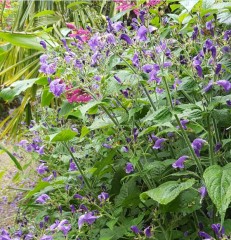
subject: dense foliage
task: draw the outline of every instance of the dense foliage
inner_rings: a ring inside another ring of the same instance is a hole
[[[215,1],[192,1],[188,5],[185,0],[180,2],[170,1],[166,2],[154,1],[142,5],[142,8],[124,1],[119,6],[126,10],[113,18],[106,17],[105,30],[90,27],[80,28],[72,23],[66,23],[66,37],[62,37],[58,45],[47,39],[40,40],[40,44],[43,51],[39,58],[39,77],[27,80],[17,81],[10,87],[2,89],[0,96],[8,102],[29,89],[37,88],[26,112],[27,122],[21,122],[20,139],[18,144],[19,156],[25,151],[30,152],[32,157],[36,162],[39,179],[34,188],[28,191],[22,200],[22,211],[18,218],[19,227],[1,233],[0,239],[114,239],[229,239],[231,235],[231,217],[230,213],[231,191],[231,154],[230,150],[231,86],[230,62],[231,52],[231,31],[228,24],[224,19],[224,12],[230,11],[230,3],[215,3]],[[135,17],[126,22],[118,19],[130,9],[135,11]],[[18,168],[22,170],[20,163],[13,157]],[[165,6],[166,14],[159,7]]]

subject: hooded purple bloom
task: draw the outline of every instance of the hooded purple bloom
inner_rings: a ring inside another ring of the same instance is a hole
[[[81,194],[76,194],[75,193],[74,198],[79,199],[83,199],[83,196],[79,195]]]
[[[122,152],[126,152],[126,154],[129,150],[130,149],[126,146],[123,146],[121,149]]]
[[[32,233],[28,233],[25,237],[24,240],[30,240],[34,239],[34,237]]]
[[[153,65],[151,64],[147,64],[143,66],[142,69],[145,73],[150,73],[153,69]]]
[[[126,34],[121,34],[120,39],[125,41],[128,45],[132,45],[132,41],[130,37]]]
[[[143,25],[145,22],[145,21],[144,17],[146,13],[144,10],[141,10],[139,13],[139,17]]]
[[[133,164],[129,162],[130,163],[127,163],[125,168],[125,172],[128,174],[132,173],[134,170]]]
[[[45,204],[47,200],[51,199],[50,198],[47,194],[43,194],[36,199],[36,203],[43,204]]]
[[[218,63],[215,70],[215,74],[218,75],[220,73],[222,66],[220,63]]]
[[[218,142],[217,142],[215,146],[215,152],[218,152],[222,147],[222,143]]]
[[[103,192],[99,195],[98,196],[98,200],[99,198],[100,202],[104,202],[105,201],[109,198],[109,194],[105,192]]]
[[[74,204],[70,205],[71,212],[74,213],[76,212],[75,206],[73,205]]]
[[[44,153],[44,147],[46,146],[42,146],[37,150],[35,151],[38,153],[40,154],[38,155],[43,155]]]
[[[124,25],[122,21],[119,21],[112,24],[112,25],[115,31],[117,32],[123,29],[124,27]]]
[[[227,30],[226,32],[225,30],[224,36],[224,40],[228,41],[231,36],[231,30]]]
[[[151,238],[152,237],[151,230],[151,226],[148,226],[148,227],[144,229],[144,234],[147,238]]]
[[[45,173],[47,170],[48,172],[48,167],[44,164],[46,163],[43,163],[40,165],[39,166],[37,169],[38,174],[42,174],[41,175]]]
[[[50,84],[50,92],[51,92],[57,97],[59,97],[65,90],[66,86],[64,82],[60,79],[57,79],[53,80]]]
[[[218,85],[223,87],[226,92],[229,92],[231,89],[231,83],[229,81],[225,80],[220,80],[216,82],[217,85],[218,83]]]
[[[40,44],[45,50],[46,48],[46,42],[42,40],[41,42],[40,40]]]
[[[79,211],[80,209],[83,213],[84,212],[88,211],[88,209],[84,204],[80,204],[79,207]]]
[[[185,160],[189,158],[189,157],[185,155],[183,156],[182,156],[174,163],[172,165],[173,168],[182,168],[180,169],[184,168],[184,164]]]
[[[209,50],[213,45],[213,44],[212,40],[208,39],[207,39],[204,44],[204,49],[205,47],[204,52],[206,51],[206,49]]]
[[[230,108],[231,105],[231,100],[227,100],[226,103]]]
[[[209,81],[208,85],[206,85],[203,89],[203,90],[206,94],[208,92],[212,89],[213,83],[212,79],[211,81]]]
[[[70,160],[69,171],[76,171],[78,169],[76,165],[73,161],[72,159]]]
[[[116,41],[115,36],[111,33],[110,33],[106,35],[106,39],[109,44],[114,44],[112,45],[116,44]]]
[[[189,123],[189,120],[185,119],[181,119],[180,121],[182,128],[186,130],[187,128],[186,124]],[[179,127],[179,126],[178,125],[178,127]]]
[[[158,54],[165,51],[167,47],[166,43],[164,42],[160,42],[160,46],[159,44],[156,48],[156,53]]]
[[[137,67],[138,69],[139,65],[139,57],[137,53],[135,53],[132,60],[133,66]]]
[[[202,199],[207,195],[207,190],[205,186],[203,186],[198,190],[200,194]]]
[[[131,229],[133,233],[138,234],[139,234],[140,231],[139,230],[137,226],[134,225],[129,228]]]
[[[95,51],[100,47],[102,46],[102,43],[100,43],[101,39],[100,38],[99,33],[97,33],[93,36],[92,36],[88,42],[89,47],[90,45],[91,50]]]
[[[221,238],[224,233],[225,232],[224,227],[222,227],[219,223],[217,224],[212,224],[211,227],[214,232],[219,239]]]
[[[63,220],[58,224],[57,229],[63,232],[64,236],[67,236],[68,232],[71,230],[71,226],[68,221],[68,220],[65,219]]]
[[[192,145],[193,148],[195,153],[197,156],[198,157],[200,157],[200,150],[201,150],[203,146],[206,141],[202,139],[198,138],[194,140],[191,145]]]
[[[195,26],[192,34],[192,40],[196,40],[198,36],[199,32],[198,28],[199,27]]]
[[[134,128],[133,131],[134,141],[136,142],[139,132],[137,128]]]
[[[216,57],[216,47],[214,46],[213,45],[210,49],[213,59],[217,58]]]
[[[208,234],[202,231],[200,231],[199,230],[198,235],[204,239],[208,240],[212,240],[213,238]]]
[[[138,29],[136,38],[140,41],[147,41],[147,35],[148,29],[144,26],[142,26]]]
[[[43,235],[41,239],[39,240],[53,240],[53,236],[49,235]]]
[[[214,27],[214,24],[213,26],[212,21],[208,21],[207,23],[206,21],[206,29],[211,31]]]
[[[163,143],[167,140],[164,138],[161,138],[157,139],[153,147],[151,148],[156,149],[161,149],[163,147]]]
[[[103,144],[102,145],[102,146],[108,149],[111,149],[113,147],[109,144],[105,143]]]
[[[171,67],[172,66],[172,62],[164,62],[163,66],[164,68]]]
[[[95,215],[91,212],[87,213],[83,215],[80,216],[78,220],[78,226],[80,230],[85,222],[86,223],[89,225],[93,224],[98,217],[99,219],[99,216],[93,216]]]
[[[202,69],[200,65],[196,65],[195,68],[197,71],[198,76],[202,78],[203,76]]]

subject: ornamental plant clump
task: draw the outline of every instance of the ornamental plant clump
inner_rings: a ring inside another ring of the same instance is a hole
[[[67,27],[70,31],[65,38],[61,39],[58,47],[51,49],[45,41],[40,42],[45,51],[40,58],[40,75],[45,78],[42,91],[39,97],[42,103],[36,110],[41,117],[27,128],[24,124],[24,133],[27,138],[18,144],[18,150],[30,152],[37,161],[37,170],[40,180],[34,188],[26,193],[24,206],[28,227],[21,223],[19,239],[160,239],[229,239],[231,235],[231,162],[230,145],[231,91],[230,56],[231,31],[225,26],[220,27],[214,15],[203,11],[191,16],[184,28],[172,20],[173,15],[162,16],[158,28],[152,25],[153,16],[148,7],[138,12],[137,18],[133,18],[130,25],[121,21],[113,21],[108,17],[105,31],[97,31],[89,27],[85,29],[77,29],[72,23],[67,23]],[[0,232],[0,239],[14,239],[15,230],[10,230]]]

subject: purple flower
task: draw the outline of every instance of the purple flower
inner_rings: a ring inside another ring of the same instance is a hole
[[[212,21],[208,21],[207,23],[206,21],[206,29],[208,30],[212,30],[214,28],[214,24],[213,26]]]
[[[185,160],[189,158],[189,157],[185,155],[183,156],[182,156],[174,163],[172,165],[173,168],[182,168],[180,169],[184,168],[184,164]]]
[[[123,146],[121,149],[122,152],[126,152],[126,154],[129,150],[130,149],[126,146]]]
[[[150,73],[153,69],[153,65],[151,64],[147,64],[143,66],[142,69],[145,73]]]
[[[228,41],[231,36],[231,30],[227,30],[226,32],[225,30],[224,36],[224,40]]]
[[[85,214],[80,216],[78,220],[78,226],[80,230],[85,222],[86,223],[89,225],[93,224],[98,217],[99,219],[99,216],[93,216],[95,215],[91,212],[89,212]]]
[[[203,74],[202,69],[200,65],[196,65],[195,68],[197,71],[198,76],[202,78],[203,76]]]
[[[71,212],[74,213],[76,212],[75,206],[74,205],[70,205]]]
[[[119,21],[114,23],[113,22],[112,26],[116,32],[120,31],[120,30],[124,29],[124,25],[122,21]]]
[[[109,198],[109,194],[105,192],[103,192],[99,195],[98,196],[98,200],[99,198],[100,202],[104,202],[105,201]]]
[[[125,41],[128,45],[132,45],[132,41],[130,37],[129,36],[125,34],[121,34],[120,39]]]
[[[220,73],[222,66],[220,63],[218,63],[215,70],[215,74],[218,75]]]
[[[140,231],[139,230],[137,226],[134,225],[129,228],[131,229],[133,233],[138,234],[139,234]]]
[[[231,106],[231,100],[227,100],[226,103],[228,106]]]
[[[44,153],[44,147],[46,146],[42,146],[37,150],[35,151],[39,153],[39,155],[43,155]]]
[[[209,81],[208,85],[206,85],[203,89],[203,90],[206,94],[208,92],[212,89],[213,83],[212,79],[211,81]]]
[[[207,49],[208,50],[213,46],[213,42],[209,39],[207,39],[204,44],[204,46],[205,50]],[[204,52],[205,52],[205,51],[204,51]]]
[[[135,143],[136,142],[139,132],[137,128],[134,128],[133,131],[133,135]]]
[[[151,238],[152,237],[151,230],[151,226],[148,226],[148,227],[144,229],[144,234],[147,238]]]
[[[110,33],[106,35],[106,39],[109,44],[114,44],[112,45],[116,44],[115,36],[111,33]]]
[[[49,216],[45,216],[44,219],[44,220],[47,224],[50,218]]]
[[[213,59],[217,58],[216,57],[216,47],[214,46],[213,45],[210,49]]]
[[[102,146],[108,149],[111,149],[113,147],[109,144],[105,143],[103,144],[102,145]]]
[[[43,181],[48,182],[52,180],[53,176],[54,175],[51,175],[45,178],[43,178]]]
[[[37,169],[38,174],[42,174],[41,175],[45,173],[47,170],[48,172],[48,167],[44,164],[46,163],[43,163],[40,165],[39,166]]]
[[[224,46],[222,49],[222,51],[225,55],[225,53],[229,53],[231,50],[231,48],[228,46]]]
[[[58,224],[57,229],[63,232],[64,236],[67,236],[68,232],[71,230],[71,226],[68,221],[68,220],[65,219],[63,220]]]
[[[197,156],[198,157],[200,157],[200,150],[201,150],[203,146],[206,141],[202,139],[198,138],[194,140],[191,145],[192,145],[193,148],[195,153]]]
[[[226,92],[229,92],[231,89],[231,83],[229,81],[225,80],[220,80],[216,82],[217,85],[218,83],[218,85],[223,87]]]
[[[127,163],[125,168],[125,172],[128,174],[132,173],[134,170],[133,164],[129,162],[130,163]]]
[[[148,29],[144,26],[142,26],[138,29],[136,38],[140,41],[147,41],[147,35]]]
[[[53,240],[53,236],[49,235],[43,235],[41,239],[39,240]]]
[[[195,25],[194,30],[192,34],[192,40],[196,40],[198,36],[199,32],[197,25],[196,27]]]
[[[41,42],[40,40],[40,44],[45,50],[46,48],[46,42],[42,40]]]
[[[50,200],[50,198],[47,194],[43,194],[36,199],[36,203],[43,204],[45,204],[47,200]]]
[[[198,190],[200,194],[202,199],[207,195],[207,190],[205,186],[203,186]]]
[[[224,227],[222,227],[219,223],[217,224],[212,224],[211,227],[214,232],[218,238],[222,237],[222,235],[223,235],[225,231],[224,232]]]
[[[204,239],[208,240],[212,240],[213,238],[208,234],[202,231],[200,231],[199,230],[198,235]]]
[[[160,138],[157,140],[156,141],[153,147],[151,148],[156,149],[161,149],[163,145],[163,143],[167,140],[164,138]]]
[[[76,165],[73,161],[72,159],[70,160],[69,171],[76,171],[78,169]]]
[[[139,57],[137,53],[135,53],[132,60],[133,66],[137,67],[138,69],[139,65]]]
[[[165,68],[172,66],[172,62],[164,62],[163,65],[164,69]]]
[[[59,97],[65,90],[66,86],[64,82],[60,79],[57,79],[53,80],[50,84],[50,92],[51,92],[57,97]]]
[[[30,240],[34,239],[34,237],[32,233],[28,233],[25,237],[24,240]]]
[[[88,211],[88,209],[84,204],[80,204],[79,206],[79,210],[80,210],[84,212]]]
[[[186,130],[187,128],[186,124],[189,123],[189,120],[185,119],[181,119],[180,121],[182,128]],[[179,127],[179,126],[178,125],[178,127]]]
[[[217,152],[221,149],[222,145],[222,144],[223,143],[217,142],[215,146],[215,152]]]
[[[101,40],[99,34],[100,33],[97,33],[93,36],[92,36],[88,42],[89,47],[90,45],[91,50],[95,51],[98,49],[96,48],[101,48],[102,46]]]
[[[74,198],[79,199],[83,199],[83,196],[79,195],[81,194],[76,194],[75,193]]]

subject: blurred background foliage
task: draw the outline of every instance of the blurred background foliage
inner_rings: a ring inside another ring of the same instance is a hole
[[[117,4],[113,1],[87,1],[53,0],[46,1],[42,0],[29,0],[25,1],[21,0],[0,0],[0,90],[14,88],[14,91],[7,91],[7,95],[0,94],[0,139],[7,135],[10,137],[16,135],[18,131],[20,122],[24,120],[29,124],[32,117],[32,110],[36,103],[36,92],[40,84],[32,84],[25,88],[26,81],[22,82],[17,82],[21,80],[36,79],[39,75],[39,57],[43,52],[43,48],[39,45],[40,40],[45,39],[52,47],[56,47],[61,43],[60,39],[67,36],[70,30],[66,27],[66,23],[73,22],[78,29],[90,26],[94,29],[102,29],[105,25],[107,15],[115,21],[122,18],[128,22],[134,15],[132,8],[123,12],[116,10]],[[219,0],[190,0],[190,5],[188,0],[177,1],[173,0],[163,0],[154,8],[150,8],[153,17],[151,21],[152,25],[158,27],[164,15],[172,21],[171,31],[178,27],[183,34],[189,34],[198,20],[198,13],[203,16],[209,13],[215,15],[221,24],[231,25],[231,2]],[[147,1],[143,0],[135,0],[135,8],[139,8]],[[226,66],[231,67],[230,61],[228,61]]]

